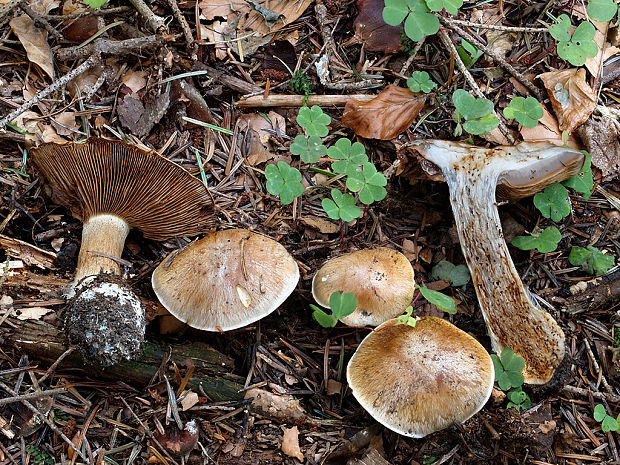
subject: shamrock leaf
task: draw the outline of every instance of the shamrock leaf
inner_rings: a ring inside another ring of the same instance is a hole
[[[382,12],[382,16],[384,21],[389,25],[393,26],[397,26],[401,24],[410,11],[406,0],[385,0],[385,6]]]
[[[593,181],[593,177],[591,167],[591,159],[589,153],[584,150],[585,160],[582,168],[579,173],[562,182],[567,187],[569,187],[582,194],[585,200],[589,199],[591,195],[591,192],[594,186]]]
[[[557,223],[570,214],[571,208],[568,196],[568,191],[561,183],[554,183],[546,188],[543,192],[538,193],[534,196],[533,203],[545,218],[550,218]]]
[[[308,163],[315,163],[319,161],[321,157],[327,154],[327,148],[322,143],[322,138],[315,136],[308,137],[303,135],[297,135],[290,147],[290,150],[292,154],[300,156],[303,162]]]
[[[570,19],[567,14],[563,14],[558,17],[557,22],[549,27],[549,31],[552,37],[559,42],[570,41],[571,37],[570,33],[572,26]]]
[[[334,316],[339,319],[343,318],[349,315],[354,312],[358,304],[358,300],[353,293],[343,293],[336,291],[331,294],[329,301],[330,307]]]
[[[346,183],[347,188],[353,192],[359,192],[359,199],[364,205],[369,205],[376,201],[384,200],[387,193],[385,188],[387,181],[384,175],[377,172],[375,165],[369,162],[365,162],[349,173]]]
[[[314,305],[310,303],[310,306],[313,311],[312,317],[323,327],[326,328],[334,327],[337,323],[338,319],[331,314],[326,313],[325,311]]]
[[[437,12],[441,11],[445,8],[446,11],[451,14],[454,15],[458,14],[458,10],[463,4],[463,0],[426,0],[426,4],[431,11]]]
[[[319,106],[314,105],[310,109],[306,106],[301,107],[296,120],[299,125],[304,128],[308,136],[312,136],[325,137],[328,133],[327,125],[331,122],[331,118],[323,112]]]
[[[560,232],[557,227],[553,226],[547,228],[539,234],[533,234],[529,236],[516,236],[511,242],[512,245],[522,250],[529,250],[536,249],[541,253],[548,253],[556,250],[558,244],[562,237]]]
[[[518,412],[522,409],[528,409],[531,405],[531,400],[527,394],[521,388],[517,388],[519,389],[510,390],[507,394],[509,401],[507,405],[508,408],[514,407]]]
[[[514,97],[510,102],[510,103],[503,111],[505,117],[509,119],[515,119],[523,126],[527,128],[534,128],[538,123],[538,122],[543,115],[543,109],[540,103],[533,97],[529,97],[525,98],[521,97]]]
[[[614,16],[618,10],[618,5],[615,0],[590,0],[587,7],[587,12],[590,17],[598,21],[603,22],[610,21]]]
[[[461,116],[467,121],[463,124],[463,128],[471,134],[478,135],[486,133],[498,126],[499,121],[493,113],[493,104],[490,100],[481,98],[476,98],[466,91],[462,89],[457,89],[453,94],[452,99],[458,113]]]
[[[414,317],[412,316],[413,308],[414,307],[410,306],[408,307],[407,307],[404,314],[397,317],[397,321],[396,321],[395,325],[402,325],[407,324],[408,326],[415,327],[420,318],[418,317]]]
[[[434,266],[431,272],[433,279],[442,279],[450,282],[452,286],[458,287],[467,284],[470,280],[470,274],[467,265],[462,264],[457,266],[446,260],[442,260],[438,264]]]
[[[428,288],[423,284],[420,286],[416,285],[423,297],[438,308],[443,311],[452,314],[457,314],[456,305],[454,299],[442,293]]]
[[[364,146],[358,142],[351,144],[350,140],[346,138],[340,138],[334,145],[327,149],[327,153],[331,158],[340,160],[332,163],[332,170],[339,174],[350,174],[363,163],[368,161]]]
[[[617,419],[615,419],[606,413],[605,407],[601,404],[597,404],[594,409],[594,419],[601,423],[601,428],[603,432],[616,431],[620,428],[619,421],[620,423],[620,414]]]
[[[469,68],[474,65],[483,54],[483,52],[475,47],[475,46],[466,40],[461,38],[461,45],[456,45],[457,52],[467,68]]]
[[[411,76],[407,81],[407,85],[412,92],[420,92],[429,93],[436,87],[436,83],[432,80],[427,72],[423,71],[414,71]]]
[[[266,187],[268,192],[274,195],[279,195],[281,203],[285,205],[291,204],[294,199],[302,194],[304,189],[301,183],[301,173],[295,168],[284,162],[281,161],[276,164],[270,164],[265,169],[265,175],[267,179]]]
[[[505,346],[499,357],[493,353],[491,356],[495,371],[495,380],[497,381],[500,388],[505,391],[513,387],[519,387],[524,383],[524,378],[521,372],[525,366],[525,360],[521,357],[515,354],[513,350]]]
[[[565,13],[558,18],[558,23],[550,26],[549,30],[552,36],[558,41],[557,48],[557,52],[560,57],[566,60],[574,66],[582,66],[586,61],[587,57],[595,57],[598,52],[598,46],[592,40],[595,34],[595,28],[593,24],[589,22],[583,22],[579,24],[572,35],[570,33],[571,23],[569,18]]]
[[[331,189],[331,195],[333,199],[325,198],[322,201],[322,207],[329,217],[335,220],[341,219],[346,222],[352,221],[353,220],[361,215],[361,210],[355,203],[355,199],[351,194],[343,193],[336,189]]]
[[[84,0],[84,4],[88,5],[89,6],[94,9],[99,8],[105,4],[108,0]]]
[[[592,275],[603,275],[615,264],[615,258],[610,255],[606,255],[597,248],[592,246],[585,248],[577,246],[573,246],[569,255],[569,262],[575,266],[581,266],[587,272]]]

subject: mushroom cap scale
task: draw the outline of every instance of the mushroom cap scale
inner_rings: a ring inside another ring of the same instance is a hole
[[[494,368],[489,354],[475,339],[445,320],[434,317],[420,317],[415,327],[407,325],[396,325],[396,319],[390,320],[379,326],[363,340],[349,362],[347,369],[347,381],[359,403],[379,422],[388,428],[402,435],[419,438],[454,424],[466,421],[483,407],[492,392],[494,377]]]
[[[147,152],[127,143],[91,137],[87,142],[62,144],[46,143],[32,149],[32,160],[45,179],[55,202],[69,208],[74,216],[85,222],[89,217],[101,214],[112,214],[126,221],[130,227],[140,229],[146,238],[160,240],[183,235],[198,235],[214,225],[213,202],[206,187],[200,181],[178,165],[152,152]]]
[[[328,308],[331,294],[336,291],[353,293],[359,302],[355,312],[341,319],[344,324],[352,326],[362,326],[367,325],[376,326],[403,313],[412,300],[415,289],[413,268],[407,258],[401,253],[390,248],[378,247],[380,248],[359,250],[331,259],[322,266],[313,278],[312,285],[313,297],[319,305]]]
[[[154,270],[152,277],[152,286],[159,300],[175,317],[193,327],[208,331],[231,330],[245,326],[270,314],[294,291],[299,279],[299,270],[296,262],[281,244],[264,236],[242,229],[230,229],[209,234],[178,252],[173,252]]]

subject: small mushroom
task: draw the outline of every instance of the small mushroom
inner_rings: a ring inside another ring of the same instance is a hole
[[[483,407],[491,395],[494,381],[494,370],[491,358],[484,348],[472,337],[442,318],[422,316],[414,327],[404,324],[396,325],[397,319],[389,320],[378,327],[362,341],[347,366],[347,380],[355,398],[373,418],[391,430],[406,436],[418,438],[467,420]]]
[[[182,249],[169,255],[152,273],[152,288],[163,306],[178,319],[195,328],[210,331],[224,331],[243,327],[268,315],[278,308],[296,287],[300,277],[297,263],[282,245],[271,239],[244,229],[230,229],[212,233]]]
[[[351,326],[376,326],[403,313],[412,300],[415,291],[414,272],[410,263],[404,255],[392,249],[381,247],[380,248],[359,250],[331,259],[322,266],[313,278],[312,285],[312,293],[316,302],[323,307],[329,308],[329,298],[334,291],[353,293],[359,302],[355,312],[340,320],[345,324]]]
[[[438,140],[423,140],[407,144],[440,168],[449,188],[452,208],[463,253],[470,270],[494,351],[498,353],[505,347],[509,347],[527,361],[523,372],[526,383],[543,384],[549,381],[565,355],[565,339],[563,331],[552,317],[533,302],[516,271],[503,236],[496,201],[496,190],[506,198],[518,198],[532,194],[555,182],[563,180],[577,173],[583,165],[584,157],[580,152],[543,142],[521,143],[515,146],[503,146],[492,148],[475,147],[468,144]]]
[[[123,142],[92,138],[85,143],[44,144],[32,150],[32,159],[56,203],[69,208],[72,214],[83,221],[82,241],[74,280],[67,290],[66,295],[73,298],[69,301],[65,317],[65,329],[71,342],[79,346],[87,361],[104,367],[139,356],[142,352],[145,328],[145,314],[139,299],[121,278],[120,257],[130,228],[139,228],[147,239],[162,240],[172,237],[203,233],[214,225],[213,202],[205,186],[181,167],[154,153],[144,151]]]

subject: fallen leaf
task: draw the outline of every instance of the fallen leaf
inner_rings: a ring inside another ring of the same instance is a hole
[[[57,252],[59,252],[64,242],[64,238],[60,237],[61,238],[55,238],[51,240],[51,245],[53,249]]]
[[[408,88],[404,88],[393,85],[389,85],[372,100],[367,102],[362,102],[352,99],[347,102],[345,108],[341,122],[342,126],[352,129],[358,136],[383,140],[389,140],[393,139],[406,130],[417,117],[425,102],[426,95],[413,93]]]
[[[146,76],[148,75],[148,71],[144,70],[139,71],[137,70],[131,70],[126,73],[122,76],[121,82],[130,89],[131,89],[132,93],[136,93],[142,89],[146,86]]]
[[[520,127],[520,132],[524,141],[547,141],[559,146],[563,146],[562,134],[558,126],[557,119],[543,106],[543,116],[539,121],[538,125],[533,128]],[[566,143],[570,146],[578,148],[581,146],[577,140],[571,135]]]
[[[578,129],[578,133],[591,156],[592,164],[601,170],[603,176],[616,175],[620,172],[620,122],[613,120],[611,116],[601,116],[593,115],[585,124]]]
[[[275,154],[270,150],[269,143],[269,139],[274,135],[273,131],[280,134],[285,134],[286,130],[286,121],[281,115],[271,110],[267,115],[267,118],[257,113],[243,115],[236,121],[239,128],[239,133],[244,135],[244,138],[239,141],[243,144],[242,149],[242,153],[247,154],[247,161],[251,166],[255,166],[265,162],[273,158]]]
[[[95,16],[88,16],[65,22],[67,26],[62,32],[63,36],[68,40],[75,42],[83,42],[91,37],[98,32],[99,26],[99,17]]]
[[[16,317],[20,320],[39,320],[43,316],[53,311],[51,308],[48,308],[36,306],[34,307],[27,307],[19,309],[19,313]]]
[[[408,260],[413,261],[417,260],[419,251],[420,251],[421,247],[415,245],[412,241],[408,239],[404,239],[402,246],[402,252]]]
[[[556,429],[556,424],[555,420],[548,420],[538,425],[539,428],[543,434],[547,434],[552,431]]]
[[[278,40],[264,47],[264,52],[263,56],[262,69],[264,76],[276,81],[284,80],[290,76],[290,70],[294,69],[297,61],[297,57],[294,46],[287,40]]]
[[[28,59],[39,66],[53,81],[54,78],[54,71],[52,51],[47,41],[45,36],[41,30],[35,26],[34,22],[27,14],[13,18],[9,23],[13,31],[23,46],[26,51]]]
[[[342,387],[342,383],[330,378],[327,383],[326,392],[328,396],[330,396],[336,394],[340,394]]]
[[[75,112],[71,111],[65,111],[55,116],[52,120],[52,125],[56,131],[60,136],[69,136],[75,134],[79,127],[76,122]]]
[[[569,69],[544,73],[538,76],[543,82],[551,101],[553,108],[558,119],[560,132],[566,130],[570,134],[579,126],[587,120],[596,107],[596,95],[586,81],[586,72],[584,68],[577,69]]]
[[[488,45],[490,49],[496,52],[499,56],[504,57],[513,50],[515,40],[517,38],[515,34],[501,31],[488,30],[486,33]]]
[[[186,411],[195,405],[199,402],[199,398],[198,394],[192,391],[185,391],[186,395],[182,398],[181,402],[182,410]]]
[[[141,118],[145,111],[144,106],[141,101],[130,95],[126,95],[123,99],[122,103],[118,104],[117,110],[120,122],[127,129],[135,128],[140,118]]]
[[[600,22],[593,20],[591,20],[595,27],[595,35],[593,41],[597,44],[598,52],[595,57],[587,57],[585,65],[594,78],[598,78],[602,69],[602,63],[606,61],[606,60],[620,51],[617,47],[612,46],[607,42],[605,40],[607,36],[609,27],[609,22]]]
[[[293,428],[284,428],[281,448],[285,455],[295,458],[302,462],[304,461],[304,457],[299,445],[299,432],[297,426],[294,426]]]
[[[28,5],[36,12],[42,15],[46,15],[50,13],[54,9],[58,8],[61,2],[58,0],[29,0]]]
[[[328,234],[339,232],[340,226],[333,222],[324,219],[313,217],[303,217],[302,220],[305,224],[311,227],[318,229],[321,233]]]
[[[388,53],[395,53],[401,49],[401,34],[403,30],[402,26],[397,27],[388,25],[382,18],[382,12],[385,5],[384,0],[358,0],[357,5],[359,13],[354,21],[353,25],[355,32],[354,37],[345,44],[350,45],[357,43],[361,43],[365,45],[366,50],[370,51]]]

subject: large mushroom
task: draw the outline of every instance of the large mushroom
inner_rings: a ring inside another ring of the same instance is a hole
[[[434,317],[422,316],[413,328],[407,324],[396,324],[397,319],[390,320],[379,326],[362,341],[347,366],[347,380],[354,396],[366,411],[381,424],[402,435],[419,438],[457,423],[462,423],[474,415],[485,405],[492,391],[494,380],[494,367],[489,354],[474,338],[445,320]]]
[[[448,184],[452,208],[463,253],[470,270],[494,351],[498,353],[505,347],[510,347],[527,362],[523,372],[526,383],[543,384],[550,380],[565,354],[565,340],[564,333],[552,316],[537,306],[522,283],[513,263],[503,236],[496,201],[496,190],[505,197],[515,199],[534,194],[550,184],[567,178],[577,173],[583,165],[584,157],[580,152],[543,142],[521,143],[515,146],[503,146],[492,148],[477,147],[462,143],[439,140],[422,140],[407,144],[426,159],[438,166]]]
[[[211,233],[180,251],[174,252],[161,262],[152,275],[152,287],[160,302],[174,316],[194,328],[210,331],[225,331],[243,327],[268,315],[278,308],[295,289],[300,276],[297,263],[282,245],[272,239],[244,229],[230,229]]]
[[[104,367],[139,356],[142,352],[145,328],[144,310],[138,298],[120,277],[121,273],[120,257],[130,228],[140,229],[146,238],[157,240],[202,233],[214,226],[213,202],[205,186],[181,167],[153,152],[146,152],[124,142],[93,138],[84,143],[71,143],[62,145],[47,143],[31,150],[32,159],[56,203],[69,208],[72,214],[83,222],[82,240],[74,279],[65,294],[71,298],[65,316],[65,330],[71,342],[79,347],[88,362]]]

